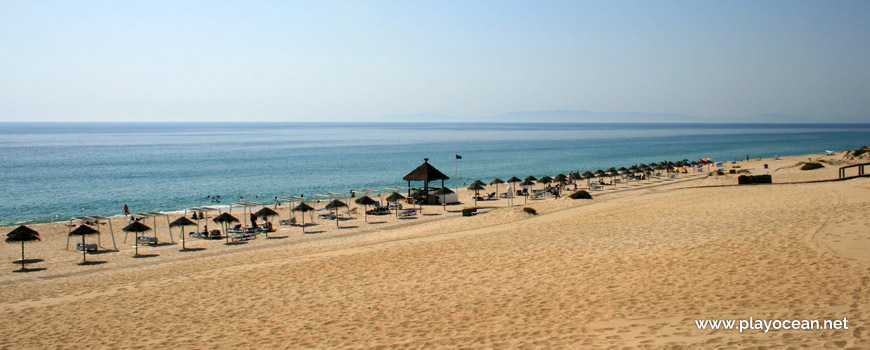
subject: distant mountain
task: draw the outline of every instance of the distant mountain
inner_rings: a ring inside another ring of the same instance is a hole
[[[464,122],[489,123],[497,122],[502,123],[526,123],[531,122],[542,123],[867,123],[859,119],[836,118],[814,118],[810,117],[778,114],[761,114],[746,118],[704,118],[696,116],[677,114],[639,113],[634,112],[618,113],[609,113],[586,111],[562,110],[554,111],[524,111],[505,113],[491,116],[475,117],[461,117],[427,113],[384,115],[373,118],[372,122],[409,122],[432,123],[447,122],[451,123]]]

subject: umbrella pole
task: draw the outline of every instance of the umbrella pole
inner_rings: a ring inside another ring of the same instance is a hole
[[[68,250],[70,239],[69,233],[71,233],[72,221],[74,220],[70,219],[70,221],[68,225],[68,232],[66,249]]]
[[[96,224],[97,228],[98,242],[98,247],[102,248],[101,245],[101,237],[99,221],[97,219]]]
[[[138,232],[135,233],[134,247],[135,249],[134,256],[138,256]]]
[[[83,263],[87,262],[86,261],[86,251],[87,251],[85,243],[85,236],[83,233],[82,238],[82,247],[83,259]]]
[[[171,234],[171,227],[170,218],[168,214],[166,214],[167,223],[169,232],[170,241],[174,244],[174,240]],[[183,225],[182,227],[182,234],[183,232]]]
[[[115,239],[112,226],[111,219],[107,219],[108,222],[113,243],[113,247],[115,251],[118,251],[118,249],[116,245]]]
[[[21,251],[22,255],[21,259],[22,265],[21,269],[23,270],[27,269],[25,267],[25,257],[24,246],[24,242],[22,239],[21,244]]]

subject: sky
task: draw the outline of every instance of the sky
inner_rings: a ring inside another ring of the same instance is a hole
[[[818,118],[847,118],[870,122],[870,1],[309,1],[6,1],[0,2],[0,121],[377,121],[379,116],[428,113],[473,119],[518,111],[576,110],[580,111],[682,114],[708,118],[741,118],[770,113]]]

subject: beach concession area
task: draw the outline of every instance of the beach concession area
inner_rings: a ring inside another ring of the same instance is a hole
[[[460,210],[473,204],[470,191],[459,191],[461,205],[423,207],[422,215],[407,217],[361,215],[339,222],[319,219],[303,233],[298,226],[276,225],[276,232],[243,243],[226,245],[224,240],[185,239],[188,251],[181,251],[179,229],[170,242],[165,226],[156,233],[163,244],[138,248],[142,258],[135,258],[131,238],[124,242],[125,217],[112,218],[118,250],[87,255],[90,265],[80,265],[82,254],[74,250],[77,235],[66,250],[68,223],[34,224],[43,241],[25,244],[29,272],[14,272],[21,245],[7,243],[0,251],[0,312],[0,349],[84,348],[216,348],[361,349],[400,348],[438,349],[593,348],[770,348],[870,348],[870,177],[833,182],[844,162],[841,154],[778,158],[736,162],[737,167],[754,175],[771,173],[774,185],[737,185],[737,175],[688,174],[672,179],[633,182],[591,192],[593,200],[554,198],[527,201],[517,197],[509,208],[505,199],[477,202],[479,215],[463,217]],[[700,330],[695,320],[750,320],[848,320],[848,329]],[[828,160],[821,169],[801,171],[796,164],[808,158]],[[112,248],[111,238],[103,234],[102,247]],[[285,205],[276,210],[286,219],[289,208]],[[523,207],[535,208],[536,216],[523,211]]]

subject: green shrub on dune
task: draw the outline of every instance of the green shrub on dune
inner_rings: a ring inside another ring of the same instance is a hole
[[[812,170],[822,168],[824,168],[824,165],[820,163],[806,163],[799,169],[804,170]]]
[[[572,199],[592,199],[592,196],[588,192],[584,190],[580,190],[568,196]]]

